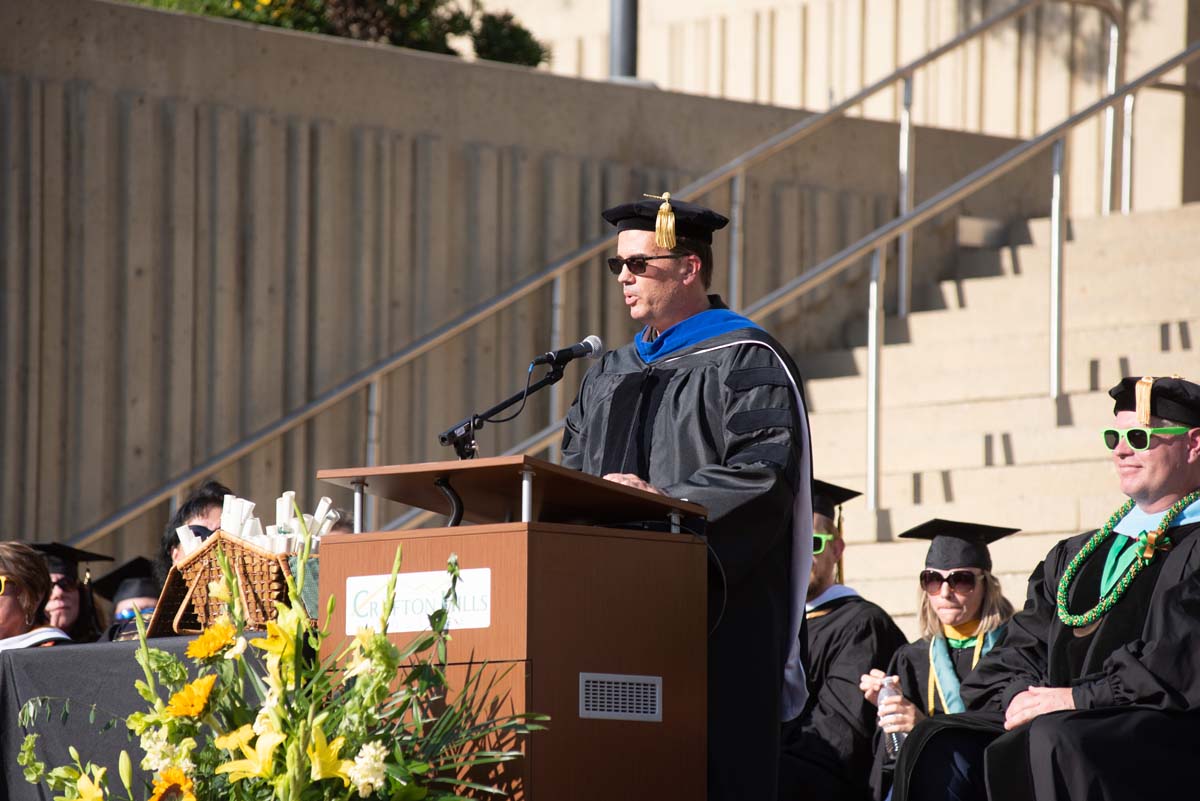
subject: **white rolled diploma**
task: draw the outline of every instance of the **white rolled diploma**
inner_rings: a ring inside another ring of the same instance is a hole
[[[224,496],[221,517],[221,529],[231,534],[237,534],[241,529],[242,524],[240,500],[234,495],[228,494]]]
[[[244,524],[241,529],[240,536],[244,539],[254,543],[260,545],[264,542],[264,535],[260,520],[256,517],[250,517]]]
[[[321,497],[313,515],[313,519],[322,523],[332,507],[332,500],[328,497]]]
[[[325,517],[322,522],[319,530],[315,533],[314,537],[317,538],[324,536],[329,533],[334,524],[340,519],[339,513],[335,510],[330,510]]]
[[[180,525],[176,530],[180,545],[182,556],[187,556],[194,552],[199,546],[199,541],[188,525]]]

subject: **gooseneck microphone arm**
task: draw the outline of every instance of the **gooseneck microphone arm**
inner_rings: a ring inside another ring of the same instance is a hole
[[[563,365],[554,365],[543,378],[531,384],[526,388],[484,411],[466,418],[439,435],[439,442],[444,446],[452,445],[460,459],[471,459],[478,455],[474,434],[495,416],[517,404],[522,402],[530,395],[561,380],[564,375]]]
[[[575,345],[538,356],[530,363],[526,385],[524,389],[486,410],[472,415],[459,422],[439,435],[439,443],[444,446],[453,446],[459,459],[469,459],[479,455],[474,433],[488,422],[502,422],[513,417],[495,421],[496,416],[519,403],[523,405],[530,395],[563,379],[565,365],[575,359],[583,357],[598,358],[604,351],[603,343],[598,336],[592,335]],[[549,368],[548,373],[536,382],[529,383],[534,366],[545,363]]]

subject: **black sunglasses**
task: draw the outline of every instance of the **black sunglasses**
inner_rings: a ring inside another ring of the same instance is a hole
[[[614,276],[620,275],[623,267],[627,267],[632,275],[639,276],[645,273],[648,261],[663,259],[679,259],[688,258],[691,254],[686,253],[682,254],[676,254],[656,256],[635,255],[627,258],[611,257],[607,259],[608,266]]]
[[[79,582],[77,578],[67,576],[63,576],[58,579],[51,581],[51,588],[56,587],[64,591],[73,591],[79,587]]]
[[[948,583],[952,591],[964,593],[972,591],[976,587],[977,576],[972,572],[964,570],[954,571],[945,576],[934,570],[926,569],[919,574],[919,583],[929,595],[939,594],[943,583]]]

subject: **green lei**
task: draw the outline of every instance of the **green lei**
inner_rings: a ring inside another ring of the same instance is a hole
[[[1112,533],[1115,526],[1134,507],[1134,500],[1129,500],[1113,513],[1103,527],[1094,534],[1068,565],[1059,583],[1056,597],[1058,618],[1065,624],[1072,627],[1082,627],[1092,624],[1111,609],[1120,599],[1137,576],[1153,559],[1158,550],[1167,550],[1170,546],[1170,539],[1163,534],[1178,515],[1200,497],[1200,490],[1182,498],[1170,507],[1152,538],[1145,531],[1138,537],[1138,546],[1141,551],[1111,591],[1103,596],[1093,608],[1079,616],[1068,612],[1068,593],[1075,576],[1084,562]],[[1149,548],[1149,555],[1142,555]]]

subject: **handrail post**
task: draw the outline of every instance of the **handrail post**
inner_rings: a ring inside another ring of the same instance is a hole
[[[1053,177],[1052,182],[1050,262],[1050,305],[1049,335],[1050,399],[1057,401],[1063,394],[1062,288],[1063,284],[1062,268],[1066,227],[1064,179],[1064,169],[1066,140],[1065,136],[1055,141],[1052,148]]]
[[[367,467],[376,467],[379,463],[380,437],[380,379],[376,378],[368,384],[366,426],[366,448],[365,459]],[[378,518],[378,496],[372,494],[365,504],[363,525],[366,531],[372,530]]]
[[[551,294],[551,348],[557,348],[562,341],[564,322],[564,278],[560,275],[553,280]],[[550,386],[547,425],[553,425],[559,418],[562,395],[562,387],[557,383]],[[549,447],[548,460],[557,463],[559,458],[559,447],[556,442]]]
[[[731,187],[731,207],[729,277],[728,299],[727,304],[733,311],[739,311],[742,306],[742,271],[744,252],[744,215],[745,193],[745,170],[738,170],[733,175]]]
[[[866,413],[867,421],[867,461],[866,504],[869,511],[877,511],[880,506],[880,446],[881,440],[879,419],[881,406],[880,391],[881,369],[881,351],[883,343],[884,313],[883,305],[885,274],[885,246],[881,246],[872,252],[870,274],[868,322],[868,359]]]
[[[912,173],[912,168],[914,157],[914,140],[912,128],[913,77],[908,73],[903,80],[903,104],[900,119],[899,162],[899,216],[904,216],[912,210],[914,197],[914,183]],[[907,317],[910,310],[911,282],[912,236],[910,229],[900,234],[897,273],[897,315],[902,319]]]
[[[1102,216],[1109,216],[1113,206],[1114,153],[1116,137],[1116,111],[1115,104],[1110,104],[1104,111],[1105,118],[1103,136],[1103,170],[1101,196],[1102,201],[1101,210]],[[1118,66],[1121,42],[1120,37],[1120,28],[1116,20],[1110,20],[1108,28],[1108,48],[1105,91],[1106,96],[1114,94],[1117,88],[1118,76]]]
[[[1135,103],[1135,94],[1131,92],[1125,95],[1122,119],[1122,176],[1121,211],[1122,215],[1127,215],[1132,211],[1133,148],[1133,126]]]

